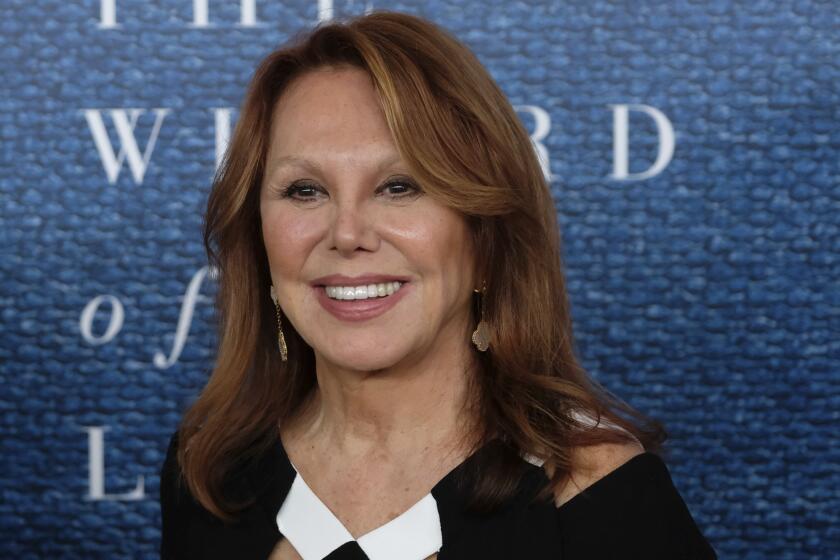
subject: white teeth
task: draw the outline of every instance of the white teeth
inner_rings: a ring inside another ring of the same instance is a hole
[[[396,281],[391,282],[358,286],[326,286],[325,289],[327,296],[333,299],[346,300],[354,300],[375,298],[388,296],[400,289],[404,282]]]

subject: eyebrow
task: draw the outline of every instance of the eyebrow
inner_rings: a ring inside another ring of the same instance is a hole
[[[275,161],[269,173],[273,174],[283,167],[294,166],[300,167],[314,172],[319,174],[323,174],[323,168],[318,162],[299,156],[290,155],[278,157]],[[401,161],[400,155],[396,153],[381,160],[376,167],[376,171],[382,171],[392,166]]]

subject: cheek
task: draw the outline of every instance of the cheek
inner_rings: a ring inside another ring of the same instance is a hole
[[[457,284],[457,290],[462,282],[468,282],[472,260],[468,228],[465,220],[459,215],[447,209],[437,208],[409,219],[404,216],[400,223],[403,240],[412,247],[411,252],[416,265],[428,273],[441,276],[441,281],[445,284]]]
[[[319,234],[318,221],[311,216],[305,216],[300,213],[277,208],[269,208],[263,210],[261,214],[263,239],[270,266],[272,271],[289,273],[300,269],[311,249],[317,241]]]

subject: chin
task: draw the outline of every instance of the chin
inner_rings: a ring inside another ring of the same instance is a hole
[[[348,347],[340,351],[333,347],[326,352],[321,353],[315,352],[328,362],[338,367],[361,371],[368,371],[383,370],[393,366],[408,354],[407,350],[403,351],[394,347],[392,340],[390,348],[386,345],[373,343],[362,346],[356,346]]]

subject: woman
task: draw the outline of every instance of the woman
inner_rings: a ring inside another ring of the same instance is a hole
[[[322,26],[266,57],[253,78],[226,159],[217,176],[208,203],[204,243],[219,272],[220,344],[214,374],[172,438],[161,476],[163,558],[379,559],[468,558],[715,558],[656,453],[666,436],[661,425],[642,416],[589,378],[576,359],[560,257],[560,241],[552,199],[528,137],[506,97],[470,51],[438,27],[414,16],[376,11],[350,21]]]

